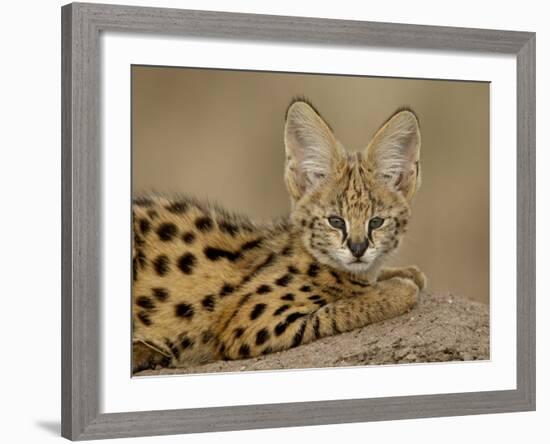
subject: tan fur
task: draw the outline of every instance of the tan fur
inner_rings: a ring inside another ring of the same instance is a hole
[[[185,198],[174,199],[158,196],[137,199],[133,204],[134,261],[133,306],[134,371],[164,365],[183,366],[220,359],[238,359],[282,350],[399,315],[410,309],[426,283],[425,277],[416,267],[381,269],[382,260],[396,248],[406,229],[410,215],[410,203],[419,183],[418,167],[420,138],[416,117],[409,110],[398,113],[382,127],[364,152],[348,154],[316,111],[303,101],[296,101],[288,109],[285,130],[287,164],[285,177],[292,203],[292,212],[287,220],[269,225],[257,225],[246,218],[234,216],[220,209]],[[369,246],[360,258],[353,257],[346,245],[348,241],[359,242],[369,237]],[[346,220],[345,233],[332,227],[327,220],[334,214]],[[368,229],[372,217],[383,217],[383,224],[377,229]]]

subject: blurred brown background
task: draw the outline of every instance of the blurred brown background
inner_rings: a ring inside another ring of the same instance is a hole
[[[289,213],[289,203],[283,179],[284,163],[283,127],[285,110],[293,96],[305,95],[312,101],[346,147],[353,150],[365,147],[376,130],[395,109],[404,105],[412,106],[420,118],[422,138],[422,161],[423,182],[414,203],[410,229],[401,248],[392,261],[396,264],[418,264],[428,276],[430,291],[459,294],[481,302],[489,301],[489,83],[472,82],[358,77],[134,66],[132,70],[133,156],[133,189],[136,193],[150,191],[181,192],[216,201],[231,210],[264,220]]]

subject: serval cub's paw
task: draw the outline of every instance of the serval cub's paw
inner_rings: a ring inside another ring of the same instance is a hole
[[[172,358],[164,354],[151,345],[141,341],[136,341],[133,343],[132,360],[132,366],[133,374],[144,370],[153,369],[160,367],[169,367]]]
[[[417,266],[413,265],[402,268],[402,273],[403,273],[402,277],[407,278],[413,280],[415,284],[416,284],[420,291],[424,290],[427,286],[427,279],[424,273],[417,267]]]
[[[394,282],[398,290],[397,294],[401,300],[407,305],[407,311],[414,307],[417,303],[420,290],[420,288],[416,281],[411,277],[395,277],[390,280],[390,282]]]
[[[425,275],[417,266],[411,265],[411,266],[395,268],[385,268],[379,273],[378,280],[383,281],[388,280],[394,278],[400,278],[412,280],[416,285],[420,291],[424,290],[427,286],[427,279]]]
[[[418,302],[419,288],[414,280],[406,277],[395,276],[385,280],[379,281],[377,285],[381,292],[381,297],[387,302],[391,312],[391,317],[397,316],[405,313],[411,310]]]

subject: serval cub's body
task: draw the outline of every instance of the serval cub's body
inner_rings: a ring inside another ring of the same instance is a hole
[[[157,196],[138,199],[133,204],[134,256],[133,309],[134,371],[158,366],[184,366],[220,359],[240,359],[286,349],[402,314],[415,304],[418,293],[425,285],[425,278],[418,268],[382,269],[381,264],[385,256],[397,247],[410,218],[410,202],[419,184],[419,158],[420,136],[416,117],[409,111],[401,111],[387,121],[364,152],[347,154],[328,126],[307,102],[295,101],[289,108],[285,127],[286,165],[285,177],[292,203],[292,211],[288,219],[271,225],[259,225],[216,208],[184,198],[172,199]]]

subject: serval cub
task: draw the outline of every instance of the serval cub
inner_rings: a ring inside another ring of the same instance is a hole
[[[421,140],[417,118],[411,110],[400,110],[384,123],[364,151],[347,152],[312,105],[301,99],[293,102],[287,110],[284,135],[286,154],[285,179],[291,201],[291,213],[285,221],[266,225],[258,224],[215,207],[186,198],[144,197],[135,200],[133,206],[133,370],[137,371],[158,366],[182,367],[214,360],[246,358],[283,350],[403,314],[415,304],[419,291],[425,287],[425,276],[415,267],[381,269],[382,261],[397,248],[409,222],[411,201],[420,183],[419,156]]]

